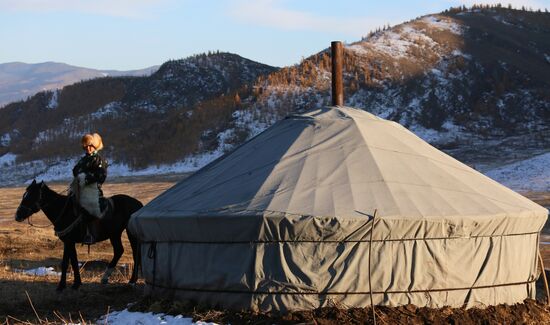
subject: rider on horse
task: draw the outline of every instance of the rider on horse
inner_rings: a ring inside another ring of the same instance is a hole
[[[72,170],[74,178],[72,189],[73,194],[78,193],[77,197],[77,201],[82,208],[91,216],[98,218],[103,218],[107,207],[107,200],[103,198],[103,192],[101,188],[106,178],[108,163],[98,152],[103,148],[103,143],[100,135],[96,133],[84,135],[81,140],[82,147],[85,152],[85,154],[77,163]],[[95,241],[88,228],[87,235],[85,239],[85,243],[89,244]]]

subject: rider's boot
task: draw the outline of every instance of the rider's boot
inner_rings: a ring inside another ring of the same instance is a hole
[[[82,241],[82,244],[90,245],[95,243],[95,237],[94,237],[90,228],[91,226],[91,222],[93,221],[94,217],[88,213],[88,212],[83,209],[82,208],[81,213],[82,213],[83,223],[86,228],[86,233]]]

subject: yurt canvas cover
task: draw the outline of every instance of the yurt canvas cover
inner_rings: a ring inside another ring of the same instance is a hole
[[[163,193],[133,215],[129,227],[142,239],[143,273],[150,292],[237,309],[268,310],[310,309],[334,303],[358,307],[369,306],[371,291],[375,304],[393,306],[411,303],[420,306],[473,306],[520,302],[527,298],[534,298],[539,234],[548,214],[547,210],[434,148],[400,125],[380,118],[361,110],[344,107],[332,107],[286,118],[244,144]]]

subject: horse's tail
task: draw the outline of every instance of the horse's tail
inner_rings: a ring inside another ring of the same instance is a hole
[[[138,238],[134,235],[126,227],[126,232],[131,245],[134,264],[131,277],[129,281],[129,283],[136,283],[136,282],[138,278],[138,272],[140,271],[141,267],[141,249],[140,244]]]
[[[138,273],[141,269],[141,247],[139,240],[136,235],[131,232],[126,225],[126,232],[132,248],[133,259],[134,261],[134,265],[131,278],[129,282],[135,284],[138,278]],[[143,207],[143,204],[138,200],[132,197],[128,197],[128,208],[130,213],[130,217],[134,213]]]

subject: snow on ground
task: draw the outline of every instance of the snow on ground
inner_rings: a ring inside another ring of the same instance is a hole
[[[67,179],[72,177],[72,169],[76,163],[78,158],[74,158],[70,159],[62,160],[48,166],[42,171],[35,175],[33,178],[42,181],[50,181],[54,180]],[[28,179],[27,183],[33,180],[32,179]],[[39,165],[39,161],[36,161],[37,165]]]
[[[58,276],[62,274],[59,272],[54,271],[54,267],[37,267],[39,268],[25,270],[23,269],[14,269],[14,272],[18,273],[22,273],[33,276],[48,276],[53,275]]]
[[[91,114],[92,119],[100,119],[104,117],[105,116],[109,116],[116,117],[119,113],[119,111],[121,108],[120,102],[115,101],[106,104]]]
[[[134,170],[126,164],[118,163],[110,164],[108,169],[109,177],[126,176],[165,175],[163,174],[185,173],[193,172],[203,167],[210,162],[221,156],[224,153],[220,150],[198,155],[191,156],[181,161],[170,164],[163,164],[146,167],[148,168]]]
[[[486,172],[486,175],[508,187],[516,191],[550,191],[550,152],[544,154],[493,169]]]
[[[443,19],[439,17],[433,16],[427,16],[422,19],[422,21],[438,29],[448,30],[455,34],[461,35],[463,31],[463,27],[449,19]]]
[[[163,324],[170,325],[190,325],[194,324],[199,325],[203,325],[216,324],[214,323],[199,322],[193,323],[192,318],[181,316],[183,315],[172,316],[163,314],[159,314],[135,312],[131,312],[126,309],[122,311],[113,312],[100,318],[95,324],[126,325],[135,325],[133,324],[149,325]]]
[[[51,109],[56,109],[58,106],[58,98],[59,90],[54,90],[52,93],[52,95],[49,102],[46,106],[46,108]]]
[[[418,124],[410,125],[409,130],[422,139],[427,142],[433,145],[442,144],[446,144],[455,141],[461,137],[466,137],[467,135],[461,127],[456,125],[451,121],[448,120],[442,124],[442,131],[438,131],[433,129],[424,128],[424,127]]]
[[[359,42],[346,46],[346,48],[355,52],[360,55],[366,55],[370,53],[374,50],[388,55],[397,58],[409,57],[409,52],[412,47],[425,47],[434,48],[440,45],[427,35],[424,30],[417,30],[414,25],[408,24],[393,30],[383,31]],[[449,19],[433,16],[426,16],[421,21],[433,28],[439,30],[448,30],[452,33],[461,35],[463,32],[463,27]],[[457,51],[455,56],[463,54],[459,51]],[[466,54],[464,58],[468,58]]]
[[[11,137],[9,133],[6,133],[1,136],[0,137],[0,145],[3,146],[7,146],[9,145],[11,141]]]
[[[0,157],[0,166],[4,165],[7,166],[15,164],[16,157],[17,156],[11,153],[7,153],[1,156]]]
[[[405,26],[396,32],[392,31],[384,31],[372,37],[365,41],[346,46],[347,49],[357,52],[360,55],[367,55],[373,50],[384,53],[393,57],[407,57],[410,47],[418,47],[418,44],[423,44],[432,47],[436,46],[437,44],[434,40],[424,34],[424,33],[409,26]]]
[[[461,56],[466,59],[468,60],[472,59],[472,56],[468,54],[466,54],[461,51],[457,49],[456,49],[454,50],[453,50],[451,54],[454,56]]]

